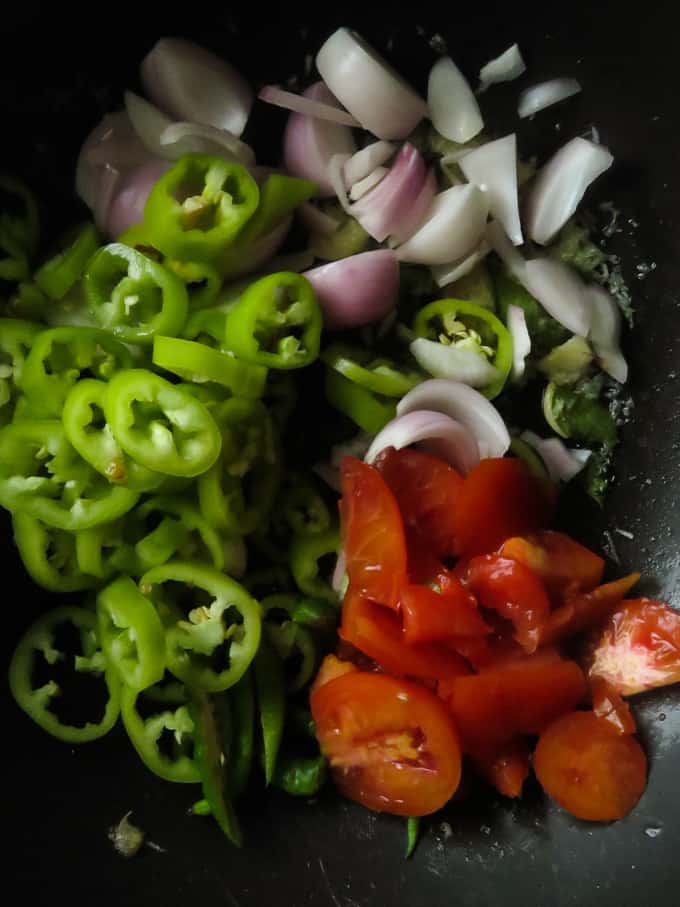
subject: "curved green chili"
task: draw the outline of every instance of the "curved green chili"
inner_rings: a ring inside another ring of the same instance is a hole
[[[332,529],[318,535],[293,538],[290,549],[290,564],[294,579],[298,587],[304,594],[338,604],[338,596],[327,581],[319,577],[320,567],[319,561],[325,556],[338,553],[341,545],[340,536],[338,529]]]

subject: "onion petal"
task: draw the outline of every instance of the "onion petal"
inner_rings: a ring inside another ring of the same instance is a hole
[[[460,71],[449,57],[442,57],[430,70],[428,85],[428,103],[431,119],[436,131],[447,139],[463,144],[469,141],[483,129],[484,123],[475,97],[467,81]]]
[[[526,71],[526,65],[516,42],[500,55],[489,62],[482,67],[479,74],[480,83],[479,92],[484,92],[493,84],[515,80]]]
[[[350,203],[345,184],[343,173],[344,166],[348,159],[348,156],[344,154],[333,154],[329,162],[328,169],[328,175],[339,203],[345,212],[351,216],[353,215],[353,207]]]
[[[141,64],[141,78],[146,94],[163,110],[177,119],[208,125],[240,136],[245,128],[253,102],[253,94],[248,84],[232,66],[206,49],[184,39],[160,38]]]
[[[518,104],[518,114],[521,119],[532,116],[544,109],[575,95],[581,91],[581,84],[574,78],[559,78],[540,83],[524,90],[520,96]]]
[[[462,383],[446,379],[430,379],[419,384],[405,395],[397,405],[397,416],[422,409],[433,410],[443,413],[458,421],[468,428],[480,447],[480,455],[487,457],[502,457],[510,446],[510,436],[506,426],[498,411],[489,400],[476,390]]]
[[[512,377],[516,380],[522,377],[525,371],[525,361],[531,350],[531,338],[527,327],[524,309],[515,305],[509,305],[507,315],[507,326],[513,342],[513,356]]]
[[[362,127],[382,140],[404,139],[428,113],[425,103],[414,91],[360,35],[346,28],[339,28],[323,44],[316,57],[317,69],[332,92],[359,122]]]
[[[352,186],[369,175],[377,168],[385,164],[396,151],[396,146],[390,142],[379,141],[370,144],[356,152],[347,163],[344,170],[345,181],[348,186]]]
[[[479,451],[475,439],[464,425],[449,416],[437,411],[415,410],[395,418],[380,431],[373,441],[365,457],[366,462],[373,463],[381,451],[389,447],[400,449],[419,442],[424,449],[444,460],[462,473],[467,474],[479,461]]]
[[[172,122],[170,118],[148,101],[131,91],[126,91],[124,95],[125,108],[135,131],[147,149],[154,155],[162,155],[160,140],[161,134]]]
[[[523,256],[511,242],[501,225],[496,221],[492,221],[486,226],[485,237],[492,248],[503,262],[512,276],[518,281],[523,282],[526,276],[526,262]]]
[[[584,467],[589,457],[591,452],[582,450],[574,451],[569,450],[558,437],[544,439],[530,431],[524,431],[520,437],[536,451],[544,462],[551,479],[567,482],[574,478]]]
[[[390,246],[395,247],[407,241],[420,228],[431,209],[437,192],[437,180],[434,170],[430,169],[427,173],[420,191],[401,221],[396,224],[389,239]]]
[[[523,238],[519,212],[517,173],[516,135],[512,134],[481,146],[472,150],[460,160],[459,165],[468,181],[477,186],[487,195],[491,215],[500,222],[514,245],[522,245]]]
[[[452,187],[436,195],[424,223],[419,228],[397,251],[399,259],[403,261],[431,265],[443,264],[464,256],[477,246],[484,232],[488,211],[488,199],[476,186],[465,185]]]
[[[109,200],[103,226],[106,233],[113,238],[117,238],[131,226],[142,223],[146,201],[155,183],[170,166],[168,162],[161,160],[154,160],[126,172],[120,179],[115,181],[114,192]]]
[[[562,262],[547,257],[543,257],[526,262],[524,278],[523,282],[526,288],[539,302],[553,318],[577,336],[587,337],[590,329],[592,313],[592,304],[586,292],[586,288],[576,272]]]
[[[485,387],[498,377],[498,370],[492,365],[481,351],[458,345],[449,345],[421,337],[412,341],[409,348],[411,353],[421,368],[434,377],[455,380],[473,387]]]
[[[482,261],[491,250],[491,245],[483,238],[478,247],[468,255],[449,263],[432,267],[432,276],[439,287],[444,287],[458,280],[471,272],[480,261]]]
[[[171,160],[176,160],[188,153],[210,154],[239,162],[249,167],[255,165],[255,155],[251,147],[229,132],[209,125],[187,122],[176,122],[166,127],[160,137],[160,155]]]
[[[615,380],[622,384],[627,381],[628,373],[628,366],[619,346],[621,327],[621,312],[616,302],[608,292],[599,286],[589,286],[586,291],[592,306],[592,317],[590,333],[590,340],[600,367]]]
[[[290,111],[311,117],[350,127],[359,127],[360,123],[349,113],[338,106],[313,99],[304,94],[300,95],[285,90],[273,85],[267,85],[259,92],[258,99]]]
[[[379,166],[369,174],[362,179],[354,183],[351,187],[349,196],[352,201],[357,201],[373,188],[386,176],[389,171],[387,167]]]
[[[322,265],[303,274],[312,284],[323,312],[325,325],[333,330],[355,327],[380,321],[395,305],[399,287],[399,267],[395,254],[389,250],[380,249],[354,255]]]
[[[339,221],[326,213],[318,207],[306,201],[295,210],[300,219],[312,232],[323,235],[329,235],[336,231],[339,227]]]
[[[574,213],[585,192],[592,182],[612,165],[614,158],[605,147],[577,136],[558,151],[538,173],[532,187],[527,209],[526,224],[529,235],[536,242],[544,245],[552,239]]]

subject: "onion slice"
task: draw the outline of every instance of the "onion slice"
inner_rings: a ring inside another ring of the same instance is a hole
[[[141,79],[146,94],[163,110],[177,119],[196,122],[228,131],[237,137],[241,135],[247,122],[253,102],[253,94],[248,84],[232,66],[206,49],[184,39],[160,38],[141,64]]]
[[[589,286],[586,291],[592,307],[592,317],[590,333],[590,340],[600,367],[608,374],[618,382],[622,384],[627,381],[628,373],[628,366],[619,346],[621,327],[621,312],[616,302],[608,292],[601,287],[595,286]]]
[[[509,304],[507,315],[507,326],[513,342],[513,357],[512,376],[514,380],[519,380],[525,372],[525,361],[531,350],[531,338],[526,323],[525,311],[519,306]]]
[[[326,213],[318,207],[306,201],[296,209],[296,213],[304,224],[314,233],[325,235],[330,235],[338,229],[340,224],[336,219]]]
[[[480,82],[479,93],[484,92],[493,84],[515,80],[526,71],[526,65],[516,42],[500,55],[487,63],[481,69],[479,75]]]
[[[551,479],[567,482],[574,478],[585,466],[591,452],[583,450],[569,450],[558,437],[544,439],[530,431],[525,431],[519,436],[536,451],[544,462]]]
[[[402,220],[397,223],[388,242],[392,248],[405,242],[419,229],[432,207],[437,190],[437,180],[434,170],[430,169],[427,173],[419,193]]]
[[[377,168],[385,164],[396,151],[396,146],[390,142],[379,141],[370,144],[355,153],[345,166],[344,171],[344,177],[347,185],[352,186],[369,175]]]
[[[544,109],[575,95],[581,91],[581,84],[574,78],[559,78],[540,83],[524,90],[520,96],[518,104],[518,114],[521,119],[532,116]]]
[[[354,183],[351,187],[349,196],[352,201],[357,201],[373,188],[386,176],[389,171],[387,167],[379,166],[369,174],[362,179]]]
[[[344,166],[348,159],[348,156],[344,154],[333,154],[329,162],[328,171],[329,179],[338,200],[341,206],[346,213],[351,216],[353,215],[353,207],[350,203],[347,192],[343,175]]]
[[[544,245],[552,239],[574,213],[590,184],[612,165],[614,158],[605,147],[577,136],[558,151],[539,172],[535,179],[528,202],[526,224],[529,235],[536,242]]]
[[[359,127],[360,123],[348,112],[334,105],[315,100],[309,97],[284,90],[274,85],[267,85],[259,92],[258,99],[270,104],[307,116],[351,127]]]
[[[433,278],[439,287],[444,287],[458,280],[472,271],[480,261],[482,261],[491,250],[491,245],[483,238],[478,247],[470,254],[462,258],[443,265],[433,266],[431,270]]]
[[[522,245],[523,239],[519,210],[517,172],[516,134],[512,134],[502,138],[485,144],[472,150],[460,160],[459,165],[468,181],[481,189],[487,196],[491,215],[500,222],[514,245]]]
[[[418,410],[434,410],[445,414],[463,424],[475,438],[480,448],[480,454],[485,457],[503,457],[510,445],[510,436],[506,426],[498,411],[489,400],[476,390],[462,383],[446,379],[430,379],[418,385],[403,397],[397,406],[397,416]]]
[[[314,181],[318,187],[317,195],[322,197],[336,194],[329,176],[329,166],[331,158],[335,155],[354,155],[355,145],[351,130],[347,126],[318,119],[299,113],[292,113],[288,120],[284,134],[284,161],[287,169],[291,174]],[[310,86],[304,93],[305,98],[332,106],[338,103],[323,82],[319,81]]]
[[[323,313],[325,326],[332,329],[341,329],[355,327],[380,321],[395,305],[399,287],[399,267],[395,254],[389,250],[381,249],[350,256],[304,272],[303,276],[307,278],[314,289]]]
[[[485,387],[498,377],[498,371],[488,360],[481,351],[455,345],[444,344],[424,338],[417,338],[410,343],[410,351],[421,368],[434,377],[455,380],[473,387]]]
[[[405,138],[427,114],[426,104],[416,93],[360,35],[346,28],[339,28],[323,44],[316,57],[317,68],[323,79],[333,93],[358,121],[362,127],[381,139],[388,140]]]
[[[503,262],[512,276],[520,282],[524,282],[526,275],[526,262],[523,256],[513,245],[501,225],[496,221],[492,221],[486,226],[485,237],[492,248]]]
[[[168,162],[157,159],[134,168],[113,181],[113,191],[107,202],[102,197],[102,204],[105,209],[103,228],[110,237],[117,238],[130,227],[142,222],[146,201],[155,183],[170,166]],[[100,192],[104,196],[104,187]]]
[[[562,262],[546,257],[542,257],[526,262],[524,278],[523,282],[526,288],[539,302],[553,318],[577,336],[587,337],[590,329],[592,313],[592,303],[586,292],[586,288],[576,272]]]
[[[163,132],[172,122],[170,118],[148,101],[131,91],[126,91],[124,95],[125,108],[135,131],[149,152],[156,155],[161,155],[160,137]]]
[[[484,232],[488,211],[488,199],[476,186],[465,185],[452,187],[436,195],[426,218],[414,235],[398,248],[397,253],[401,261],[430,265],[444,264],[468,254],[479,244]]]
[[[169,125],[160,136],[160,155],[168,159],[176,160],[188,153],[211,154],[239,162],[251,168],[255,163],[255,155],[251,147],[227,131],[208,125],[181,121]]]
[[[475,97],[467,81],[460,71],[449,57],[443,57],[431,68],[428,84],[428,103],[431,119],[436,131],[446,138],[461,144],[468,142],[483,129],[484,123]]]
[[[379,454],[388,447],[393,447],[397,450],[417,443],[434,455],[439,457],[465,475],[479,462],[479,450],[474,438],[466,427],[451,417],[437,411],[417,410],[397,417],[387,424],[374,439],[365,457],[366,462],[373,463]]]

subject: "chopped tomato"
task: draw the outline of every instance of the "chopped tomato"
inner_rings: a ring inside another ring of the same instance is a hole
[[[621,819],[631,811],[644,791],[647,773],[647,759],[640,745],[633,736],[619,734],[608,721],[591,712],[581,711],[564,715],[548,727],[541,736],[533,756],[533,764],[536,775],[544,790],[565,809],[578,818],[593,821],[609,821]]]
[[[475,599],[460,582],[451,577],[447,581],[445,591],[438,592],[426,586],[413,584],[408,585],[402,590],[401,607],[403,621],[404,639],[410,644],[445,640],[453,636],[483,636],[491,631],[479,613]]]
[[[311,689],[312,693],[328,682],[338,677],[358,670],[357,666],[350,662],[341,659],[332,654],[328,654],[322,661]]]
[[[437,585],[437,578],[446,568],[439,557],[435,556],[423,538],[412,533],[407,535],[408,564],[407,569],[409,582],[431,585]]]
[[[500,552],[503,556],[515,559],[526,566],[543,581],[551,595],[561,599],[592,590],[601,583],[604,569],[604,560],[584,546],[580,544],[564,533],[550,530],[546,530],[524,537],[513,537],[504,542]]]
[[[373,600],[396,609],[398,605],[400,591],[406,580],[406,546],[401,515],[394,496],[377,470],[365,463],[352,457],[344,457],[340,466],[342,493],[340,511],[348,578],[351,585]]]
[[[500,793],[504,796],[512,798],[517,798],[521,796],[523,785],[529,773],[530,763],[530,752],[526,740],[521,736],[495,747],[477,752],[472,755],[472,763],[479,773]]]
[[[469,672],[466,662],[460,655],[436,643],[409,644],[405,641],[400,619],[397,615],[370,601],[359,592],[350,588],[345,597],[342,612],[342,621],[339,633],[340,637],[377,662],[385,671],[400,676],[406,676],[427,680],[458,676]]]
[[[591,677],[590,682],[593,711],[597,716],[606,720],[621,734],[634,734],[636,730],[636,724],[628,705],[613,685],[601,677]]]
[[[546,526],[552,513],[554,503],[541,480],[535,478],[521,460],[508,458],[491,458],[482,460],[465,478],[459,492],[454,513],[454,528],[460,554],[466,557],[495,552],[509,537],[528,534]]]
[[[621,601],[625,595],[640,578],[640,573],[634,573],[598,587],[590,592],[581,594],[569,600],[552,612],[538,630],[538,641],[540,646],[550,645],[575,635],[600,623],[608,617]]]
[[[541,653],[494,667],[483,673],[454,679],[438,686],[438,693],[444,696],[459,730],[465,750],[473,753],[490,745],[507,742],[519,734],[538,734],[559,716],[574,709],[582,700],[586,692],[586,683],[582,671],[575,662]]]
[[[620,607],[611,614],[603,631],[595,643],[590,674],[606,679],[621,695],[629,695],[680,681],[680,614],[661,602],[644,598],[622,602]]]
[[[518,644],[508,635],[500,635],[495,633],[489,636],[466,637],[460,636],[453,637],[445,641],[446,646],[464,657],[477,672],[489,669],[499,663],[503,663],[512,658],[516,658],[524,654]]]
[[[465,581],[483,607],[491,609],[513,624],[516,640],[528,653],[536,650],[538,642],[538,627],[543,624],[550,612],[550,602],[542,582],[532,571],[521,562],[499,555],[484,555],[473,558],[468,564]]]
[[[453,468],[443,461],[427,453],[411,448],[387,448],[377,459],[375,465],[394,494],[399,506],[407,531],[423,537],[434,555],[440,557],[456,554],[454,514],[456,503],[463,479]]]
[[[446,709],[433,693],[416,684],[384,675],[356,672],[334,679],[315,691],[311,697],[311,709],[321,750],[328,759],[338,787],[348,797],[371,809],[409,816],[428,815],[445,805],[458,788],[461,772],[461,752],[454,726]]]

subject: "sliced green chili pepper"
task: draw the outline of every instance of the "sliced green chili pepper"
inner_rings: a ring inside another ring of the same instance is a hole
[[[182,333],[184,339],[197,341],[203,346],[225,351],[226,337],[226,322],[227,312],[217,308],[210,308],[190,313]]]
[[[108,386],[103,382],[93,379],[83,379],[76,383],[64,402],[62,417],[65,432],[69,441],[86,462],[112,483],[122,485],[136,491],[147,491],[155,489],[163,482],[164,476],[160,473],[154,472],[139,464],[125,453],[114,437],[104,415],[104,402]]]
[[[161,689],[157,697],[157,687],[151,687],[141,692],[123,687],[121,699],[121,716],[130,740],[141,759],[150,770],[165,780],[182,783],[195,783],[200,781],[199,770],[193,758],[194,742],[194,725],[186,703],[186,696],[180,693],[180,689],[172,687],[167,691]],[[174,707],[155,711],[147,717],[143,717],[139,710],[140,705],[151,700]],[[168,756],[161,750],[160,743],[166,733],[171,734],[172,752]]]
[[[114,376],[107,388],[104,411],[114,437],[126,453],[139,463],[151,470],[173,476],[192,477],[204,472],[216,461],[221,449],[221,437],[218,427],[206,407],[195,398],[151,372],[143,369],[131,369]]]
[[[116,722],[120,708],[120,688],[118,678],[106,668],[105,658],[98,644],[95,615],[82,608],[63,606],[55,609],[40,617],[22,637],[12,657],[9,670],[10,689],[18,705],[44,730],[61,740],[72,743],[83,743],[99,738],[108,732]],[[52,678],[39,687],[33,687],[32,676],[39,656],[46,666],[55,670],[73,662],[73,671],[103,677],[107,698],[100,720],[95,722],[88,721],[79,725],[63,723],[51,708],[57,704],[62,693],[59,680]],[[71,656],[56,647],[56,630],[64,625],[74,626],[78,634],[81,653]]]
[[[328,347],[320,357],[326,364],[352,382],[369,391],[386,397],[402,397],[425,378],[422,373],[399,368],[387,359],[375,358],[369,351],[358,348],[352,348],[337,342]]]
[[[539,454],[528,444],[520,438],[513,437],[510,444],[510,452],[524,461],[533,475],[540,479],[549,480],[549,474]]]
[[[30,267],[27,252],[8,228],[7,224],[0,222],[0,279],[10,282],[18,282],[27,280],[30,273]]]
[[[285,702],[283,665],[279,656],[266,640],[262,638],[254,660],[254,673],[262,734],[265,777],[266,785],[270,784],[273,778],[284,728],[286,701]]]
[[[90,261],[85,274],[85,285],[89,307],[100,324],[125,342],[140,343],[151,343],[156,334],[176,335],[180,333],[185,323],[188,309],[188,298],[185,286],[181,279],[162,265],[134,249],[119,243],[114,243],[101,248]]]
[[[204,797],[209,804],[211,813],[224,833],[234,845],[241,846],[242,836],[237,817],[227,791],[227,786],[231,773],[233,743],[229,700],[225,694],[211,696],[192,690],[189,701],[189,709],[194,725],[194,759],[200,774]]]
[[[123,539],[122,521],[115,521],[97,526],[90,529],[78,531],[74,534],[76,558],[79,570],[102,581],[110,580],[117,572],[134,573],[134,563],[130,550],[130,546],[124,546]],[[116,556],[116,563],[113,563],[114,559],[114,552]]]
[[[370,391],[351,381],[333,369],[327,368],[325,374],[325,393],[328,400],[334,407],[344,414],[363,430],[371,434],[376,434],[390,421],[396,416],[396,402],[392,399],[382,399]]]
[[[327,530],[331,524],[331,515],[327,505],[311,478],[300,472],[288,472],[284,479],[282,488],[277,500],[272,518],[273,532],[282,537],[287,537],[291,532],[296,535],[314,535]]]
[[[338,221],[338,228],[329,234],[313,233],[310,239],[310,249],[316,257],[325,261],[333,261],[348,257],[366,250],[372,241],[370,236],[353,216],[346,214],[338,203],[322,204],[322,211],[331,217]]]
[[[20,247],[30,257],[34,254],[38,246],[39,234],[39,222],[38,207],[34,196],[30,189],[20,180],[7,174],[0,174],[0,231],[10,235]]]
[[[20,281],[10,297],[6,306],[6,313],[14,317],[34,321],[42,321],[47,320],[47,316],[51,303],[36,284],[28,280]]]
[[[468,273],[446,287],[446,293],[452,298],[469,301],[494,312],[495,306],[495,296],[493,282],[489,271],[484,262],[480,262]]]
[[[153,605],[139,591],[137,586],[131,578],[123,575],[98,593],[97,600],[97,612],[99,636],[107,664],[115,669],[126,686],[134,690],[142,690],[157,683],[162,679],[165,669],[165,640],[161,621]]]
[[[244,579],[243,584],[254,597],[260,598],[264,595],[277,594],[291,589],[293,584],[288,569],[280,564],[250,571]]]
[[[0,414],[8,411],[8,404],[12,402],[16,396],[17,389],[20,384],[25,360],[36,338],[41,333],[41,328],[31,322],[22,320],[0,318]]]
[[[14,421],[0,431],[0,504],[13,512],[21,510],[52,527],[68,531],[77,531],[115,520],[131,509],[139,496],[127,488],[112,486],[80,458],[67,440],[60,421]]]
[[[306,758],[294,756],[283,753],[279,758],[273,780],[274,785],[289,795],[296,796],[310,797],[316,795],[326,782],[328,775],[328,766],[326,758],[321,755]]]
[[[539,359],[569,338],[569,332],[546,312],[534,297],[502,268],[497,271],[495,282],[495,290],[500,318],[507,323],[507,313],[510,305],[516,305],[524,311],[526,324],[532,342],[531,359]]]
[[[406,860],[411,857],[414,851],[418,841],[420,829],[420,817],[409,817],[407,821],[407,845],[405,855]]]
[[[194,815],[203,816],[210,816],[212,812],[209,802],[205,798],[197,801],[191,806],[191,811]]]
[[[297,404],[298,398],[298,387],[293,373],[275,369],[271,369],[268,374],[263,399],[279,431],[283,431]]]
[[[565,342],[554,348],[537,362],[537,369],[547,376],[548,380],[556,385],[573,385],[584,377],[589,370],[594,358],[593,351],[585,338],[578,336],[574,336]]]
[[[472,349],[485,355],[498,372],[498,377],[480,391],[490,399],[496,397],[503,387],[511,370],[513,353],[512,339],[506,327],[491,311],[475,303],[453,299],[442,299],[424,306],[414,318],[413,329],[419,337],[458,347]]]
[[[335,529],[331,529],[317,535],[297,537],[293,539],[290,549],[290,563],[293,576],[298,587],[304,594],[319,598],[335,604],[339,601],[337,594],[326,581],[319,576],[320,568],[320,560],[327,555],[337,555],[341,545],[339,531]]]
[[[47,297],[53,301],[61,301],[83,275],[87,264],[99,247],[100,238],[96,228],[91,223],[78,228],[75,237],[71,234],[67,245],[63,250],[47,261],[34,273],[34,281]]]
[[[211,348],[203,344],[189,340],[162,336],[154,338],[153,353],[153,363],[158,367],[174,373],[185,380],[197,383],[215,382],[226,387],[235,395],[256,399],[262,396],[267,375],[267,368],[241,361],[231,353]]]
[[[286,689],[291,693],[299,692],[313,677],[318,663],[318,650],[314,639],[309,631],[304,627],[292,621],[288,620],[278,624],[271,621],[265,622],[264,629],[268,640],[284,663],[295,658],[295,673],[287,678]]]
[[[98,581],[96,577],[86,574],[79,566],[76,550],[76,538],[73,533],[51,528],[23,511],[13,515],[13,525],[14,539],[27,572],[37,584],[51,591],[64,593],[92,588]]]
[[[171,258],[184,261],[217,263],[221,261],[224,251],[254,214],[258,206],[260,195],[256,182],[242,165],[207,155],[192,154],[182,157],[156,182],[145,205],[144,224],[153,245]]]
[[[305,367],[318,357],[322,324],[322,315],[311,284],[302,276],[292,272],[279,272],[264,277],[250,285],[227,315],[226,326],[226,344],[233,352],[248,362],[274,368],[286,369]]]
[[[543,399],[543,408],[546,418],[553,429],[564,438],[572,438],[588,443],[605,443],[611,445],[615,444],[617,439],[617,426],[608,408],[598,399],[602,389],[602,383],[595,378],[583,381],[572,387],[561,386],[551,383],[546,388]]]
[[[118,370],[131,368],[133,359],[128,349],[104,330],[82,327],[58,327],[42,331],[35,339],[24,364],[21,380],[21,389],[45,415],[60,416],[65,399],[72,387],[81,377],[90,376],[107,380]]]
[[[247,787],[252,768],[254,752],[255,694],[253,685],[252,670],[249,668],[242,677],[228,692],[231,709],[233,749],[232,754],[230,780],[229,787],[235,800],[240,797]]]
[[[260,604],[265,616],[270,612],[283,612],[296,623],[304,627],[323,632],[335,630],[338,620],[338,608],[323,599],[314,598],[282,593],[275,593],[262,598]]]
[[[240,584],[214,569],[192,563],[171,562],[147,572],[140,580],[140,590],[155,603],[166,629],[167,666],[172,673],[191,687],[210,692],[218,692],[234,685],[244,673],[254,656],[260,641],[261,627],[259,605]]]

